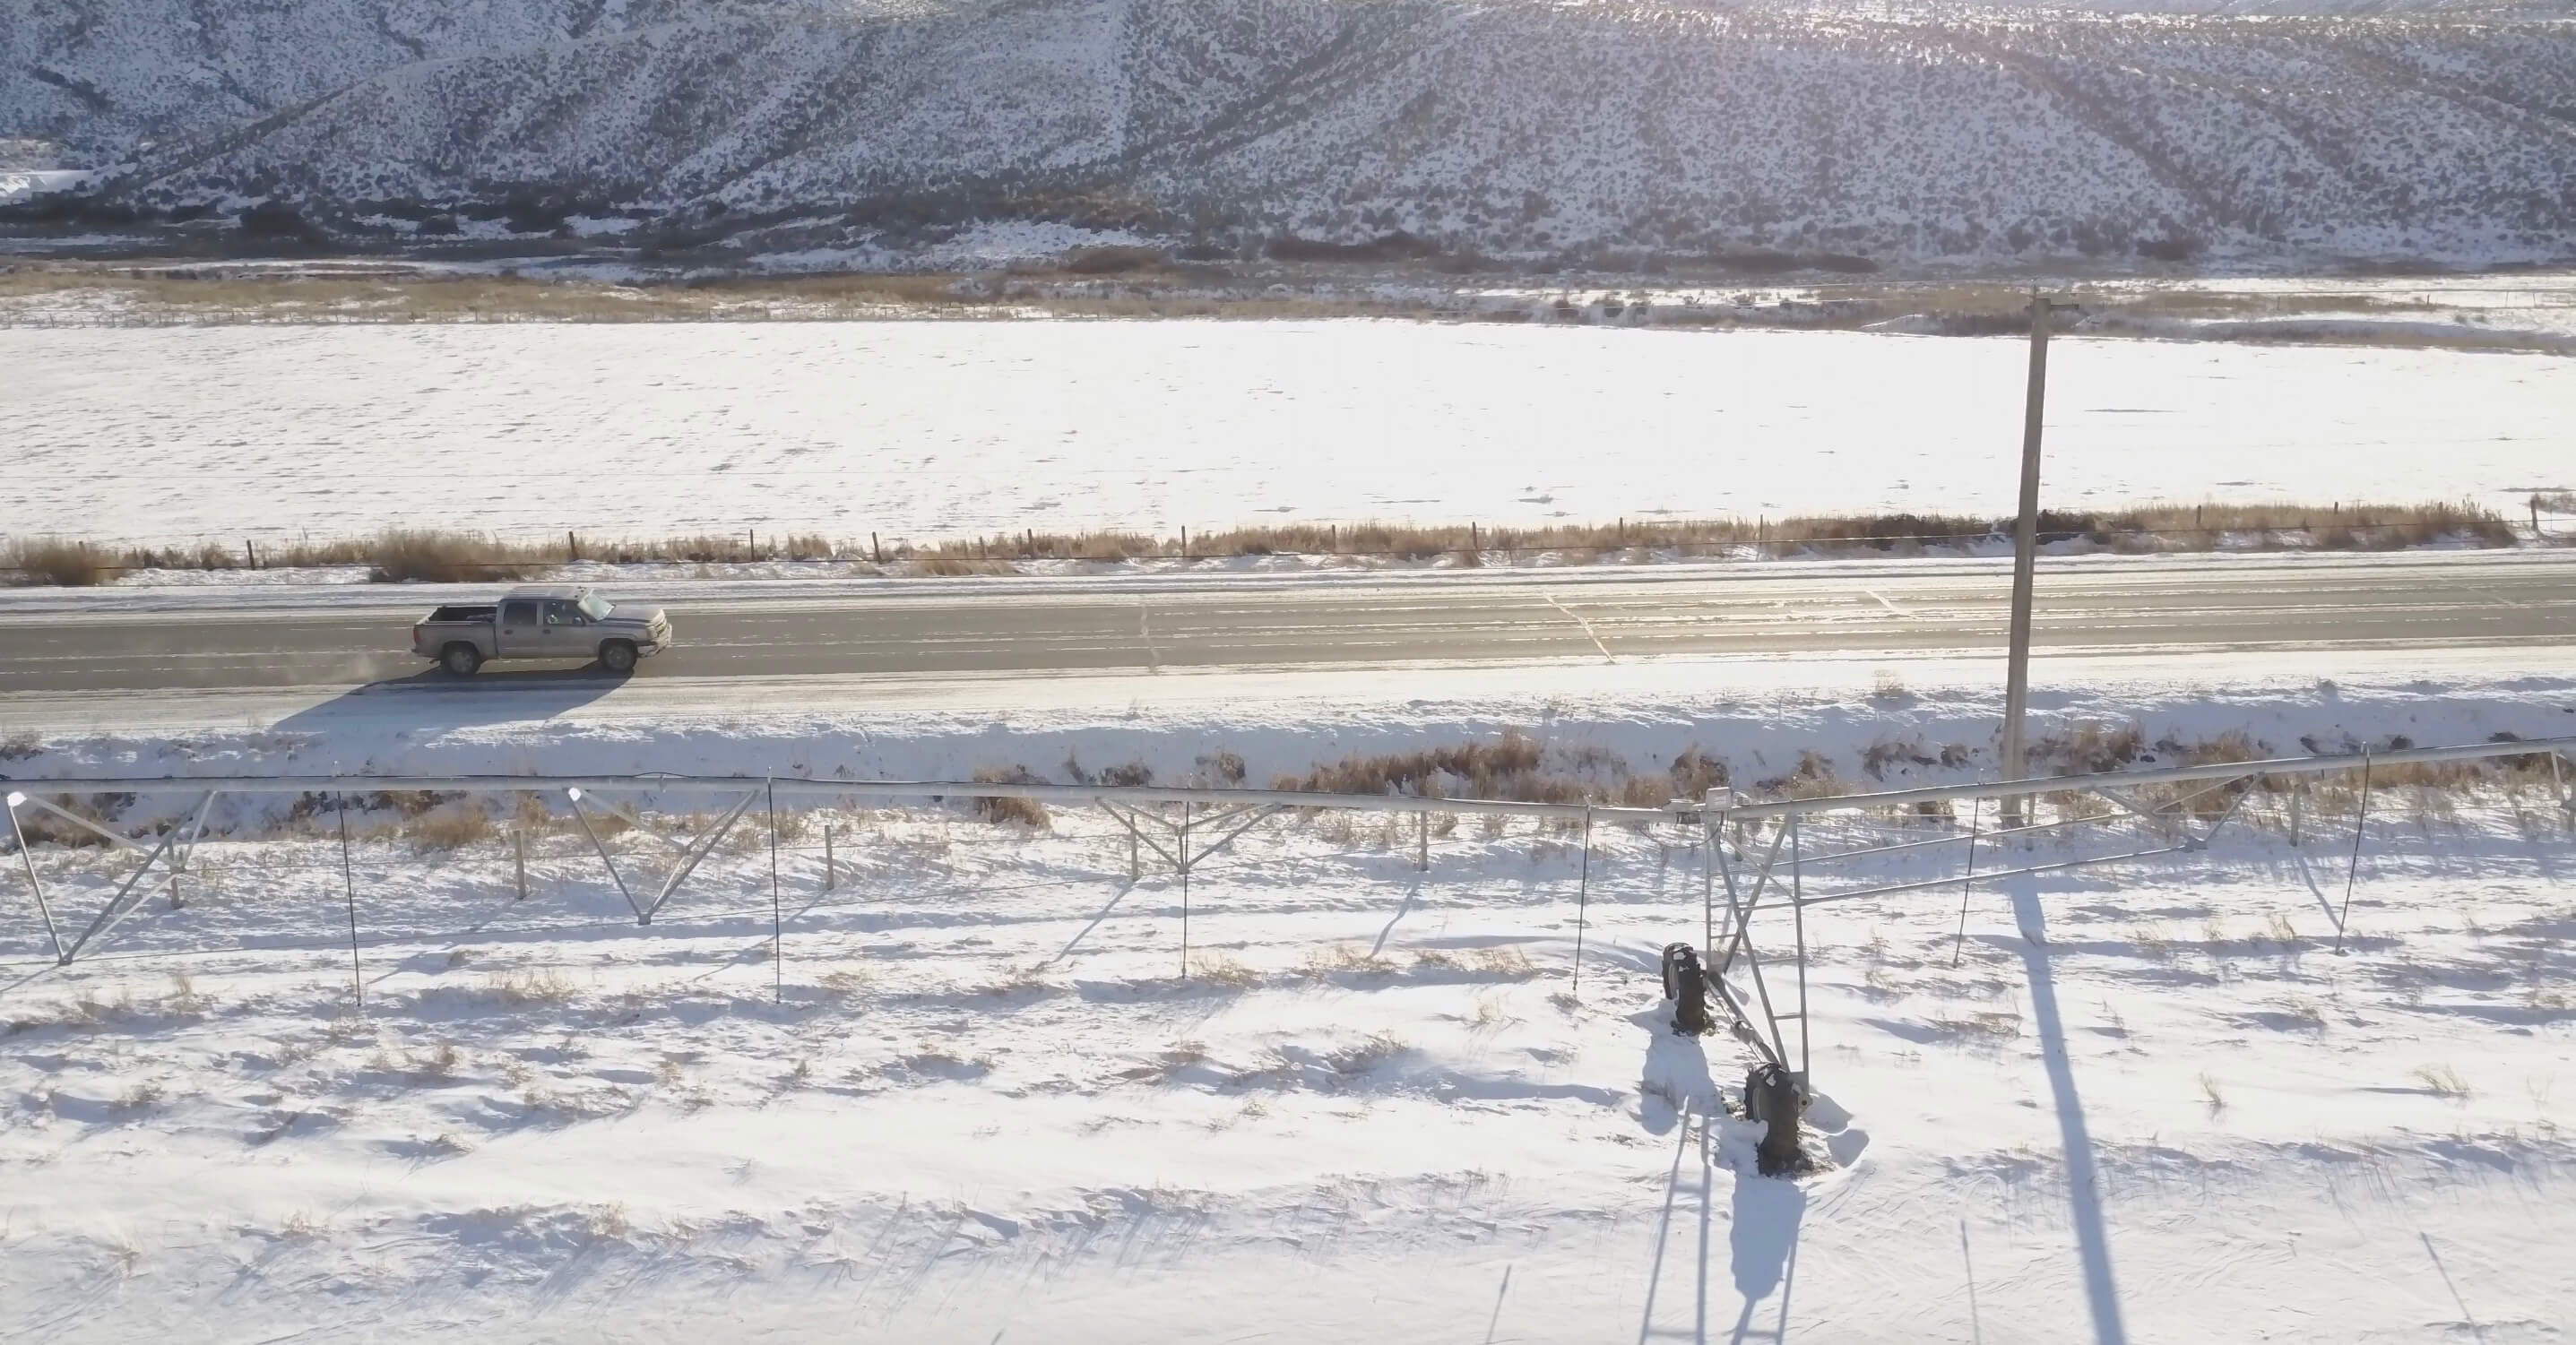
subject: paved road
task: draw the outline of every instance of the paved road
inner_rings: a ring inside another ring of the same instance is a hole
[[[644,665],[644,678],[1098,671],[1162,667],[1322,668],[1414,663],[1856,651],[1993,652],[2004,641],[2008,582],[2003,567],[1883,566],[1857,573],[1774,565],[1720,577],[1569,576],[1562,582],[1243,583],[1137,591],[876,592],[861,596],[764,598],[749,588],[670,604],[681,647]],[[2576,644],[2576,557],[2526,555],[2327,558],[2283,564],[2230,561],[2096,563],[2042,571],[2035,640],[2043,651],[2443,647]],[[0,693],[340,685],[432,676],[406,649],[412,612],[372,595],[352,606],[33,614],[0,617]]]

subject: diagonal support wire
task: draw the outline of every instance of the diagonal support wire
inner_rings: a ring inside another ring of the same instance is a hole
[[[1729,969],[1739,950],[1749,951],[1749,919],[1763,892],[1769,885],[1783,843],[1788,833],[1787,825],[1779,825],[1775,831],[1770,845],[1758,870],[1749,896],[1740,894],[1732,866],[1721,859],[1719,871],[1726,888],[1730,919],[1727,949],[1717,962],[1717,973],[1721,976]]]
[[[1249,819],[1227,832],[1214,843],[1193,850],[1189,858],[1193,867],[1218,853],[1265,820],[1285,810],[1285,805],[1271,805],[1255,808],[1242,809],[1222,816],[1228,818],[1252,814]]]
[[[43,885],[32,861],[32,853],[17,815],[17,807],[27,800],[23,794],[13,792],[5,799],[13,835],[30,886],[58,960],[64,960],[63,945],[60,932],[53,918]]]
[[[55,950],[58,965],[69,965],[87,945],[109,933],[144,904],[137,893],[145,877],[160,867],[175,880],[181,870],[175,851],[184,832],[176,825],[163,834],[158,844],[149,847],[105,829],[54,804],[13,792],[8,798],[13,837],[19,847],[23,865]],[[66,944],[55,921],[16,810],[30,804],[60,816],[122,846],[142,852],[145,857],[83,931]],[[217,791],[208,791],[197,808],[195,826],[186,830],[191,846]]]
[[[1749,938],[1749,924],[1790,829],[1785,823],[1777,828],[1750,897],[1741,896],[1732,868],[1719,853],[1720,869],[1727,890],[1732,930],[1725,955],[1710,978],[1736,1018],[1737,1035],[1780,1068],[1787,1068],[1786,1053],[1758,955]],[[1726,982],[1724,974],[1740,951],[1773,1040],[1766,1044],[1752,1025],[1750,1012]]]
[[[2220,829],[2235,817],[2244,804],[2255,792],[2252,786],[2261,777],[2249,776],[2229,783],[2247,786],[2236,791],[2224,812],[2196,836],[2191,833],[2188,823],[2184,827],[2186,838],[2183,848],[2190,851],[2204,850]]]
[[[649,923],[649,916],[643,907],[638,903],[592,824],[589,815],[582,802],[583,792],[576,788],[565,791],[585,833],[622,896],[641,923]]]
[[[2105,786],[2090,791],[2144,820],[2153,821],[2171,820],[2180,809],[2208,795],[2260,777],[2258,773],[2222,779],[2160,805],[2148,806],[2139,804],[2121,790]]]
[[[170,862],[171,904],[174,909],[184,905],[178,886],[179,880],[192,866],[195,850],[203,834],[205,824],[217,795],[221,791],[208,791],[195,814],[189,829],[187,840],[173,856]]]
[[[1145,832],[1138,822],[1143,815],[1133,808],[1123,809],[1104,800],[1097,805],[1123,825],[1131,836],[1179,870],[1181,863],[1179,857]],[[1155,817],[1159,825],[1162,820]]]
[[[170,851],[179,833],[175,829],[165,834],[160,845],[151,851],[143,863],[133,872],[83,933],[59,954],[59,962],[67,966],[89,942],[121,922],[125,916],[143,904],[139,899],[128,905],[127,900],[136,890],[141,881]]]
[[[1263,821],[1288,809],[1287,804],[1250,804],[1191,820],[1186,828],[1132,807],[1124,808],[1103,799],[1097,805],[1121,824],[1133,838],[1172,866],[1176,873],[1185,873],[1222,850]],[[1237,819],[1246,819],[1230,830],[1223,832],[1215,842],[1202,846],[1193,843],[1181,854],[1157,841],[1141,823],[1149,820],[1179,842],[1185,830],[1194,835]]]
[[[721,841],[735,823],[761,796],[761,791],[750,791],[745,794],[728,813],[692,844],[692,850],[668,878],[652,903],[643,913],[643,923],[650,924],[650,920]]]
[[[134,851],[148,853],[156,848],[102,827],[90,820],[41,798],[20,794],[14,796],[22,806],[30,806],[43,810],[84,829],[114,845]]]
[[[661,843],[686,855],[690,842],[672,838],[646,825],[631,806],[602,799],[593,799],[597,804],[610,815],[626,823],[634,832]]]
[[[592,824],[581,790],[573,789],[566,792],[589,840],[641,926],[651,924],[653,917],[720,842],[751,805],[762,797],[763,790],[746,791],[720,819],[682,845],[682,857],[649,903],[639,903]]]

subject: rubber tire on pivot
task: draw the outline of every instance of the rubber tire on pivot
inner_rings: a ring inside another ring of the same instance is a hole
[[[1798,1132],[1806,1101],[1793,1075],[1776,1064],[1762,1063],[1749,1068],[1745,1084],[1744,1105],[1746,1119],[1763,1124],[1766,1130],[1757,1147],[1757,1169],[1762,1176],[1792,1175],[1807,1168]]]
[[[604,669],[613,675],[624,676],[632,674],[638,661],[638,654],[634,645],[625,641],[609,641],[602,645],[599,652],[599,661]]]
[[[439,661],[441,669],[450,676],[461,677],[471,676],[478,670],[483,658],[479,651],[473,645],[462,643],[452,643],[442,650]]]

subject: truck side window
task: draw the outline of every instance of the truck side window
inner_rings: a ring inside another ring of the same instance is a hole
[[[580,626],[589,624],[587,618],[574,602],[562,600],[548,600],[546,604],[546,623],[550,626]]]
[[[536,604],[528,599],[505,603],[502,610],[502,624],[510,627],[533,626],[537,624]]]

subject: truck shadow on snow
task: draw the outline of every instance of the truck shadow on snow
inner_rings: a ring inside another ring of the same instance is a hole
[[[368,683],[285,717],[272,727],[280,731],[318,731],[371,721],[398,720],[407,728],[452,729],[508,723],[542,721],[591,705],[630,683],[633,677],[610,674],[594,663],[577,667],[485,672],[471,678],[455,678],[435,669]]]

